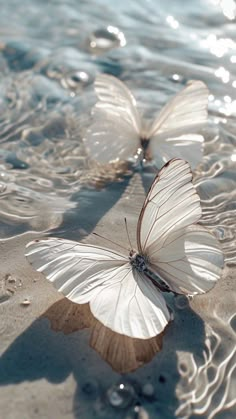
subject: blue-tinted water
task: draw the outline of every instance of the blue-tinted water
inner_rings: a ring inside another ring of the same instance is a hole
[[[194,181],[201,195],[204,215],[202,223],[211,228],[222,244],[226,257],[226,269],[224,278],[216,289],[204,297],[197,297],[186,312],[176,304],[175,328],[171,328],[167,335],[163,350],[152,363],[130,375],[131,399],[123,409],[113,407],[106,391],[121,379],[90,350],[83,331],[65,338],[60,333],[55,337],[45,324],[38,322],[35,312],[28,315],[20,311],[13,332],[9,332],[15,321],[10,315],[20,293],[22,301],[27,296],[36,304],[34,291],[46,309],[49,305],[44,283],[36,284],[33,292],[24,285],[24,269],[9,292],[2,291],[1,314],[10,313],[0,330],[2,343],[1,384],[10,384],[18,403],[27,381],[34,383],[29,388],[34,402],[26,403],[26,418],[44,418],[51,409],[40,410],[48,391],[53,401],[47,401],[47,406],[58,404],[59,409],[55,417],[147,417],[140,408],[134,408],[137,399],[151,418],[190,418],[235,418],[235,308],[236,296],[233,273],[236,260],[235,235],[236,99],[236,35],[235,28],[236,6],[234,0],[174,1],[142,0],[138,2],[84,1],[45,1],[26,0],[22,2],[12,1],[0,3],[0,220],[2,244],[10,243],[5,256],[10,271],[15,255],[10,249],[22,245],[20,239],[28,232],[45,232],[52,228],[54,235],[75,239],[86,236],[98,225],[99,233],[104,235],[118,225],[117,237],[122,241],[123,216],[128,216],[133,231],[145,191],[152,178],[152,174],[142,173],[142,183],[139,174],[97,166],[86,153],[82,140],[86,128],[89,124],[91,107],[94,102],[93,83],[96,74],[104,72],[115,75],[127,83],[145,112],[149,115],[155,114],[171,96],[180,90],[189,79],[202,79],[209,86],[209,126],[205,131],[206,142],[204,160],[196,170]],[[9,394],[6,387],[1,387],[0,400],[5,418],[18,418],[16,409],[8,405]],[[46,386],[47,390],[38,392],[37,387],[42,379],[60,384],[61,390]],[[151,382],[154,394],[146,396],[143,386]],[[78,390],[74,393],[69,380],[72,373]],[[29,346],[34,358],[30,362],[24,346]],[[87,381],[91,384],[91,393],[82,390]],[[60,405],[60,391],[67,395]],[[55,302],[55,294],[51,293],[50,302]],[[21,360],[26,368],[18,369]],[[25,332],[19,332],[21,321]],[[85,355],[77,359],[78,351]],[[51,352],[44,358],[47,347]]]

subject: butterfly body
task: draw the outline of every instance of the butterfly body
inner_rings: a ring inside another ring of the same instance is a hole
[[[137,252],[131,249],[129,257],[130,263],[133,269],[135,269],[139,272],[144,274],[145,278],[145,280],[151,280],[157,289],[163,292],[169,292],[171,291],[167,284],[166,284],[153,272],[150,269],[148,265],[148,260],[147,256],[140,254]]]
[[[145,256],[140,254],[133,250],[131,250],[129,257],[130,262],[133,268],[137,269],[139,272],[143,272],[147,271],[147,260]]]

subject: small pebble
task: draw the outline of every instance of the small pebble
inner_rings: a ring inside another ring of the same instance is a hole
[[[23,303],[22,301],[20,305],[24,307],[28,307],[31,303],[31,301],[30,300],[26,298],[27,299],[24,299]]]
[[[5,279],[7,281],[10,283],[16,283],[16,279],[14,277],[13,278],[11,274],[6,274]]]

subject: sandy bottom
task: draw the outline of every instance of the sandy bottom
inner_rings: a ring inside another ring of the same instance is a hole
[[[163,342],[163,349],[149,363],[132,373],[122,375],[115,372],[89,345],[90,331],[86,329],[67,334],[53,331],[45,314],[51,306],[62,298],[44,278],[33,270],[24,257],[24,247],[27,242],[40,234],[28,233],[16,238],[0,242],[1,273],[0,282],[0,314],[1,318],[0,329],[0,416],[5,419],[64,418],[117,417],[162,418],[185,417],[236,418],[234,389],[236,384],[235,367],[236,362],[235,343],[236,321],[235,307],[236,295],[233,272],[226,267],[223,277],[212,291],[206,295],[197,297],[189,303],[182,297],[169,301],[175,313],[175,319],[167,329]],[[100,221],[96,231],[111,238],[115,236],[120,243],[124,242],[124,228],[121,214],[126,215],[127,206],[132,214],[130,224],[131,236],[135,235],[135,222],[137,210],[132,209],[128,190],[111,211],[108,211]],[[133,205],[138,209],[144,195],[142,191]],[[116,390],[121,382],[124,386],[119,398]],[[87,240],[93,243],[100,239],[92,237]],[[135,406],[138,402],[143,408]]]

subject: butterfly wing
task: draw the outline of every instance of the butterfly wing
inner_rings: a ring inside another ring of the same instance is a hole
[[[147,138],[151,138],[150,149],[153,159],[156,160],[159,166],[174,157],[182,158],[190,162],[191,166],[194,167],[201,161],[203,145],[204,140],[202,136],[193,133],[207,123],[208,113],[207,109],[209,92],[207,87],[202,81],[190,81],[187,86],[174,97],[162,110],[156,118],[150,128]],[[179,135],[186,131],[186,135]]]
[[[224,261],[222,252],[218,242],[214,236],[203,227],[197,225],[181,229],[168,237],[164,243],[162,248],[150,256],[150,266],[153,272],[157,274],[161,279],[165,281],[174,292],[192,295],[209,291],[215,284],[221,275]]]
[[[175,132],[180,129],[184,129],[195,128],[200,126],[206,124],[208,116],[207,108],[209,91],[206,85],[201,81],[190,81],[185,88],[172,98],[164,107],[159,114],[154,120],[151,126],[149,134],[149,138],[154,137],[163,133],[168,133]]]
[[[172,138],[172,137],[160,140],[158,138],[152,139],[150,145],[152,156],[158,168],[162,167],[165,164],[171,159],[176,158],[182,158],[190,163],[193,170],[202,159],[203,155],[203,145],[204,139],[202,135],[194,134],[187,134],[181,136]]]
[[[26,256],[35,269],[45,274],[48,280],[71,301],[81,304],[89,302],[91,310],[94,316],[107,327],[118,333],[132,337],[146,339],[159,334],[166,326],[170,318],[169,312],[164,299],[153,284],[148,281],[140,274],[133,270],[127,258],[115,252],[99,247],[62,239],[47,238],[40,240],[36,240],[27,244]]]
[[[168,284],[173,291],[181,293],[191,294],[208,291],[215,283],[220,276],[223,263],[223,256],[216,239],[206,230],[199,226],[191,226],[199,221],[201,214],[200,199],[192,183],[192,176],[189,164],[181,159],[173,159],[164,166],[154,181],[147,196],[138,221],[137,236],[139,252],[147,256],[151,270]]]
[[[92,114],[92,122],[85,135],[84,141],[90,155],[96,160],[102,163],[119,160],[126,160],[134,155],[139,145],[139,135],[141,124],[140,117],[136,105],[136,101],[128,88],[118,79],[110,75],[103,74],[97,76],[94,84],[95,90],[98,100],[93,109]]]

